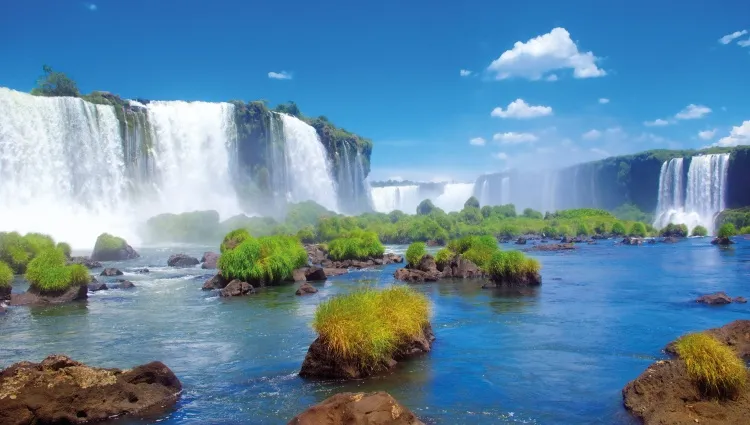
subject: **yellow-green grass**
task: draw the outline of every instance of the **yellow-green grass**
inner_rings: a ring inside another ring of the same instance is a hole
[[[236,279],[252,283],[271,284],[280,282],[291,277],[294,270],[307,264],[308,258],[304,248],[296,237],[278,235],[280,236],[268,236],[257,238],[249,237],[234,248],[225,250],[219,259],[217,266],[221,271],[223,277],[229,280]]]
[[[384,290],[365,289],[332,298],[320,304],[315,314],[313,327],[323,342],[334,355],[347,361],[355,362],[364,369],[374,369],[382,362],[392,357],[402,343],[419,336],[429,321],[430,307],[429,302],[425,296],[405,286],[395,286]]]
[[[70,265],[66,265],[66,257],[62,250],[55,248],[48,248],[40,253],[32,260],[28,264],[25,277],[29,282],[31,287],[38,290],[43,293],[48,292],[57,292],[64,291],[73,286],[78,286],[90,283],[90,276],[87,269],[82,265],[78,264]]]
[[[443,248],[436,252],[435,260],[438,265],[447,265],[455,256],[454,252],[448,248]]]
[[[706,228],[700,225],[699,225],[692,229],[692,236],[707,236],[708,232]]]
[[[21,274],[25,272],[28,263],[42,251],[55,246],[54,241],[50,236],[37,233],[29,233],[23,236],[16,232],[0,232],[0,260],[8,264],[16,274]]]
[[[730,398],[736,396],[747,384],[747,370],[744,362],[733,349],[719,341],[711,335],[704,333],[693,333],[680,338],[676,343],[676,350],[680,358],[685,362],[689,374],[704,394],[708,396],[724,398]]]
[[[469,236],[453,240],[448,243],[447,249],[456,254],[461,254],[463,258],[467,259],[483,269],[487,266],[493,255],[500,250],[498,243],[494,236],[487,235],[481,236]],[[446,256],[449,254],[442,254]]]
[[[412,267],[416,267],[427,253],[426,250],[426,246],[424,242],[415,242],[410,244],[405,253],[407,264]]]
[[[220,246],[220,252],[223,253],[234,248],[239,245],[243,242],[251,237],[250,233],[244,228],[241,228],[230,231],[228,234],[226,234]]]
[[[328,245],[328,251],[329,257],[333,260],[363,260],[372,257],[379,257],[383,255],[385,249],[380,241],[377,233],[367,231],[357,230],[349,233],[339,238],[332,240]]]
[[[13,279],[14,275],[13,271],[9,265],[4,262],[0,261],[0,288],[5,288],[10,287]]]
[[[517,280],[525,276],[531,275],[539,273],[541,267],[539,262],[535,259],[528,257],[520,251],[498,251],[492,257],[488,266],[488,271],[494,280],[507,280],[512,281]]]
[[[734,224],[732,223],[724,223],[719,229],[717,235],[718,237],[723,239],[731,237],[736,235],[737,234],[737,230]]]

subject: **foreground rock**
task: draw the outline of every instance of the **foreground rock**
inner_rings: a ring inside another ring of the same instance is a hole
[[[460,254],[455,256],[451,261],[444,265],[437,266],[437,268],[441,273],[441,278],[458,278],[462,279],[469,278],[480,278],[485,277],[485,273],[475,264],[469,260],[464,258]]]
[[[626,245],[631,245],[633,246],[642,245],[644,241],[642,238],[632,237],[625,237],[621,242],[621,244]]]
[[[397,363],[406,359],[426,353],[431,350],[431,345],[435,338],[431,325],[427,324],[420,335],[412,340],[404,342],[398,348],[392,358],[384,361],[373,368],[363,368],[358,361],[343,359],[333,354],[321,339],[317,338],[311,345],[305,358],[299,376],[307,378],[334,379],[359,379],[389,371],[396,367]]]
[[[642,374],[623,389],[623,396],[625,408],[647,425],[692,425],[696,423],[705,425],[746,424],[750,410],[750,387],[746,387],[736,399],[718,400],[703,396],[698,387],[691,379],[683,360],[677,358],[655,362]],[[750,357],[750,320],[738,320],[723,327],[705,331],[736,350],[747,361]],[[673,342],[664,350],[671,354],[676,355]]]
[[[299,296],[317,293],[318,291],[317,289],[308,283],[304,282],[295,292],[295,294]]]
[[[0,287],[0,302],[4,300],[10,299],[12,290],[12,289],[11,285],[6,287]]]
[[[74,286],[64,291],[53,293],[42,293],[31,287],[27,292],[19,294],[11,294],[10,305],[27,305],[50,304],[60,304],[87,299],[88,295],[88,285],[83,285],[79,286]]]
[[[711,244],[715,245],[726,246],[733,244],[734,244],[734,241],[727,237],[722,238],[716,237],[718,238],[714,238],[711,242]]]
[[[54,424],[77,424],[107,420],[113,417],[148,411],[155,412],[171,406],[177,399],[182,388],[181,383],[169,368],[160,362],[154,362],[128,370],[92,368],[61,355],[54,355],[46,358],[40,363],[23,362],[17,363],[0,372],[0,423],[7,425]]]
[[[442,276],[442,272],[438,270],[437,265],[432,255],[428,254],[421,259],[419,264],[415,267],[408,266],[404,268],[397,269],[393,276],[398,280],[409,282],[433,282],[439,280]]]
[[[84,266],[89,269],[101,268],[102,264],[98,261],[93,260],[88,257],[78,256],[80,257],[72,257],[68,260],[68,264],[80,264]]]
[[[696,299],[696,302],[711,305],[723,305],[732,303],[732,298],[727,295],[726,293],[722,292],[716,292],[718,293],[703,295]]]
[[[363,425],[425,425],[409,409],[402,405],[386,392],[376,392],[372,393],[339,393],[306,410],[291,420],[287,425],[326,425],[330,424]]]
[[[115,236],[104,233],[97,238],[93,252],[90,259],[93,261],[120,261],[132,259],[140,257],[138,253],[123,239]]]
[[[104,276],[108,277],[119,276],[123,275],[123,272],[118,269],[114,268],[105,268],[100,274],[100,276]]]
[[[170,256],[166,264],[171,267],[191,267],[200,263],[200,262],[197,258],[186,255],[186,254],[181,253],[179,254],[174,254]]]
[[[214,252],[205,252],[202,257],[200,261],[202,263],[201,268],[204,269],[217,269],[217,263],[219,258],[219,254]]]
[[[535,245],[527,251],[540,251],[544,252],[549,251],[559,251],[574,250],[578,248],[572,243],[561,243],[557,244],[545,244]]]
[[[228,297],[241,296],[255,293],[253,286],[246,282],[243,282],[237,279],[234,279],[225,286],[220,292],[220,297]]]

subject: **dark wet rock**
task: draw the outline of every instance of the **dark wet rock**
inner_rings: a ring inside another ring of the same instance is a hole
[[[439,242],[435,240],[429,240],[426,242],[426,246],[431,247],[436,247],[441,246],[443,245]]]
[[[559,251],[574,250],[578,248],[572,243],[560,243],[558,244],[553,244],[535,245],[528,249],[528,251]]]
[[[212,252],[205,252],[202,257],[200,261],[202,263],[201,268],[204,269],[217,269],[217,263],[219,258],[219,254]]]
[[[104,266],[98,261],[91,260],[89,257],[81,256],[76,257],[72,257],[68,260],[67,264],[80,264],[85,266],[86,268],[91,269],[100,268]]]
[[[389,371],[396,367],[398,362],[429,352],[435,337],[431,325],[427,324],[423,329],[423,333],[414,338],[401,343],[392,358],[384,361],[371,368],[363,368],[359,361],[343,359],[333,353],[319,337],[311,345],[305,358],[299,376],[306,378],[335,379],[359,379]]]
[[[138,413],[156,413],[170,407],[178,398],[182,388],[181,383],[170,369],[161,362],[153,362],[127,370],[92,368],[62,355],[54,355],[46,358],[40,363],[22,362],[14,364],[0,372],[0,423],[6,425],[53,424],[79,424],[103,421],[113,418]]]
[[[309,408],[291,420],[287,425],[326,425],[330,424],[363,425],[425,425],[410,410],[401,404],[386,392],[376,392],[372,393],[340,393],[328,398],[322,402]]]
[[[474,263],[467,259],[463,258],[460,254],[455,256],[447,264],[438,266],[438,270],[442,273],[441,277],[446,278],[458,278],[462,279],[469,278],[480,278],[485,276],[485,273]]]
[[[320,265],[327,260],[327,251],[322,248],[321,245],[315,244],[308,244],[310,245],[305,245],[305,249],[307,253],[310,264],[316,265]]]
[[[725,237],[726,238],[721,238],[717,237],[717,238],[712,239],[711,244],[715,245],[726,246],[736,243],[733,241],[729,238]]]
[[[223,289],[229,282],[219,273],[209,279],[203,284],[202,289],[205,290]]]
[[[643,240],[642,238],[632,237],[624,237],[626,238],[622,239],[621,244],[626,245],[633,245],[633,246],[637,245],[641,245],[643,244]]]
[[[112,277],[113,276],[119,276],[123,275],[123,272],[118,269],[114,268],[105,268],[100,274],[100,276]]]
[[[112,287],[112,289],[129,289],[137,287],[134,283],[128,280],[118,279],[117,284]]]
[[[310,284],[306,282],[305,281],[295,292],[295,294],[299,296],[309,294],[313,294],[318,292],[318,290]]]
[[[334,268],[323,268],[326,277],[332,277],[341,275],[346,274],[348,273],[348,269]]]
[[[539,286],[542,282],[542,276],[537,272],[535,273],[526,273],[511,277],[505,276],[490,275],[490,278],[496,287],[505,286]],[[487,287],[492,287],[491,283],[484,286]]]
[[[718,292],[716,293],[703,295],[697,298],[696,302],[711,305],[721,305],[730,304],[733,300],[726,293],[722,292]]]
[[[735,399],[718,400],[704,396],[689,374],[684,361],[678,357],[668,360],[661,360],[653,364],[637,378],[626,385],[622,392],[625,408],[646,425],[691,425],[696,423],[705,425],[746,424],[750,405],[750,387],[745,387]],[[737,320],[722,327],[704,331],[731,347],[746,361],[750,358],[750,320]],[[677,357],[674,340],[664,350],[669,354]]]
[[[662,244],[663,243],[666,243],[671,244],[676,243],[680,241],[680,238],[673,236],[668,236],[661,239]]]
[[[170,256],[167,262],[168,266],[173,267],[191,267],[196,265],[200,263],[198,259],[187,255],[182,253],[178,254],[174,254]]]
[[[736,296],[733,300],[734,303],[743,303],[741,304],[747,303],[747,299],[745,297],[739,296],[737,298]]]
[[[603,240],[608,239],[608,235],[602,234],[596,234],[590,237],[594,240]]]
[[[74,286],[64,291],[48,293],[42,293],[34,288],[30,288],[27,292],[19,294],[11,294],[10,305],[27,305],[50,304],[60,304],[87,299],[88,295],[88,285],[81,285],[79,286]]]
[[[397,269],[393,276],[397,279],[408,282],[424,282],[437,281],[442,276],[442,272],[438,271],[437,265],[432,255],[428,254],[421,259],[419,264],[415,267],[408,267]]]
[[[322,268],[315,266],[305,269],[305,275],[306,281],[325,281],[327,278],[325,271]]]
[[[107,285],[105,283],[96,281],[98,282],[96,282],[88,284],[88,291],[91,292],[95,292],[109,289]]]
[[[561,236],[560,243],[563,244],[570,244],[574,243],[574,238],[569,236],[563,236],[562,238]]]
[[[228,297],[241,296],[255,293],[253,286],[246,282],[235,279],[230,282],[220,291],[220,296],[224,297]]]
[[[0,301],[8,299],[10,299],[12,290],[12,289],[11,285],[6,287],[0,287]]]
[[[134,273],[139,274],[146,274],[150,273],[150,270],[147,268],[140,268],[142,269],[138,269],[134,270]]]
[[[519,237],[516,241],[515,244],[520,245],[526,245],[527,243],[527,239],[523,237]]]

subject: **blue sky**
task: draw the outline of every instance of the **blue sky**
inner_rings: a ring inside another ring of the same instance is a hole
[[[548,167],[656,148],[691,148],[715,144],[750,144],[750,41],[750,2],[737,1],[556,1],[513,2],[484,0],[442,1],[298,1],[96,0],[89,2],[54,0],[5,0],[0,7],[0,85],[28,92],[45,63],[76,78],[82,91],[108,90],[127,98],[205,100],[209,101],[267,99],[273,104],[294,99],[306,115],[325,115],[337,124],[374,140],[372,179],[398,177],[422,180],[471,180],[479,174],[514,167]]]

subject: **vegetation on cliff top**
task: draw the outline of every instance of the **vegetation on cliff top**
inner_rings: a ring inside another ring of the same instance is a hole
[[[88,270],[81,264],[66,265],[66,257],[62,250],[53,247],[44,250],[28,263],[25,278],[29,281],[31,288],[35,289],[42,293],[58,292],[68,290],[70,287],[84,285],[90,283],[90,276]]]
[[[355,362],[365,369],[372,369],[391,358],[402,344],[421,335],[425,326],[429,323],[430,305],[425,296],[405,286],[395,286],[382,290],[365,289],[334,297],[320,304],[316,311],[312,326],[324,344],[339,358]]]
[[[722,343],[711,335],[704,333],[694,333],[681,337],[676,343],[675,348],[680,358],[685,362],[689,374],[704,395],[712,397],[733,398],[747,385],[748,372],[744,362],[732,348]]]
[[[259,285],[274,284],[291,278],[294,270],[307,264],[308,260],[306,251],[296,237],[278,235],[276,236],[266,236],[257,238],[247,237],[240,243],[234,247],[226,246],[218,261],[217,265],[223,277],[229,280],[238,279],[245,282]]]
[[[333,240],[328,244],[328,251],[329,257],[333,260],[364,260],[373,257],[382,257],[385,249],[375,232],[354,229]]]

